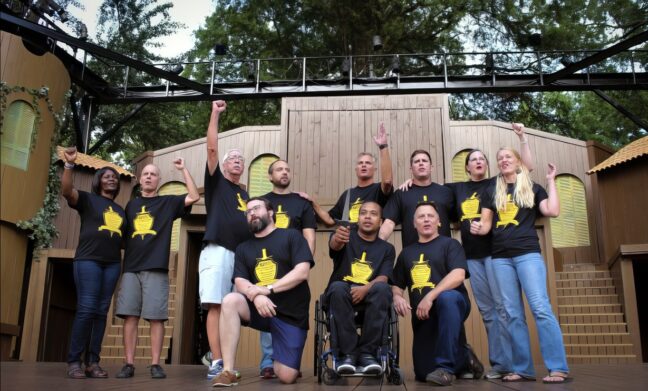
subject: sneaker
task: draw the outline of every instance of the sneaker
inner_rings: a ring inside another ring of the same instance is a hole
[[[441,386],[451,386],[454,379],[454,375],[446,370],[438,368],[426,376],[426,381],[432,385]]]
[[[272,379],[277,377],[274,371],[273,367],[265,367],[267,368],[263,368],[260,372],[260,378],[265,379]]]
[[[488,371],[487,371],[484,377],[491,380],[494,379],[500,379],[510,372],[511,371],[501,372],[492,368]]]
[[[167,376],[163,368],[159,365],[155,364],[156,365],[151,365],[150,368],[151,378],[156,379],[162,379],[167,377]]]
[[[382,366],[378,362],[374,356],[370,354],[362,354],[358,360],[358,370],[364,374],[371,375],[380,375],[382,372]]]
[[[135,367],[131,364],[125,364],[118,373],[117,372],[116,378],[130,378],[134,376]]]
[[[207,375],[207,379],[212,379],[218,376],[223,370],[223,362],[222,358],[217,360],[213,360],[209,368]]]
[[[484,373],[484,367],[478,358],[476,354],[470,345],[466,344],[468,359],[467,368],[468,366],[468,372],[473,375],[472,379],[477,379],[475,380],[481,379]]]
[[[212,384],[213,387],[227,387],[234,386],[238,384],[237,378],[235,373],[228,371],[222,371],[213,379]]]
[[[355,357],[351,355],[345,355],[341,360],[337,361],[335,370],[338,374],[343,375],[353,374],[356,372],[355,361]]]
[[[212,353],[211,351],[207,351],[201,358],[201,360],[202,364],[209,368],[211,366],[213,359]]]

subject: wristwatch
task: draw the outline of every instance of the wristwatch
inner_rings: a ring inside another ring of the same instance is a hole
[[[268,288],[270,292],[270,294],[273,294],[274,293],[273,286],[272,284],[268,285],[265,287]]]

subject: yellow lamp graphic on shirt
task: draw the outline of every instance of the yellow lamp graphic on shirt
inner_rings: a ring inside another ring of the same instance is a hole
[[[515,219],[519,210],[518,206],[513,202],[511,198],[511,194],[507,194],[507,200],[504,211],[503,209],[498,210],[499,221],[497,222],[496,227],[505,226],[512,224],[516,226],[520,223]]]
[[[278,205],[278,208],[275,215],[275,224],[277,228],[280,228],[285,229],[289,227],[290,223],[290,218],[286,212],[282,210],[282,205]]]
[[[371,266],[371,262],[366,261],[366,252],[363,252],[360,259],[355,259],[351,265],[351,276],[345,276],[342,281],[348,281],[357,284],[361,285],[365,285],[369,283],[369,280],[373,273],[373,269]]]
[[[106,230],[110,232],[111,238],[114,232],[120,236],[122,236],[120,228],[123,222],[123,218],[109,206],[103,213],[104,224],[99,227],[97,231],[102,231]]]
[[[237,209],[245,213],[247,210],[246,205],[246,201],[242,199],[240,193],[237,193],[237,199],[238,205]]]
[[[134,222],[135,231],[132,235],[133,239],[137,235],[141,235],[141,239],[144,239],[145,235],[149,234],[153,235],[157,235],[157,232],[151,229],[154,223],[154,217],[146,210],[146,206],[143,205],[140,212],[136,215]]]
[[[479,209],[480,201],[475,191],[471,196],[464,201],[461,205],[462,214],[461,221],[467,220],[471,220],[475,218],[480,218]]]
[[[425,287],[435,288],[435,284],[429,281],[431,276],[431,269],[427,262],[424,259],[424,255],[422,252],[420,255],[419,261],[414,263],[413,267],[411,268],[410,273],[412,281],[412,290],[417,289],[420,291]]]
[[[349,212],[349,221],[352,223],[357,223],[359,218],[359,211],[362,204],[362,200],[358,197],[351,206]]]
[[[262,257],[256,259],[257,263],[254,270],[255,275],[258,281],[255,285],[262,286],[266,286],[272,284],[278,280],[276,278],[277,274],[277,266],[276,262],[272,258],[272,256],[267,256],[267,251],[264,247],[262,250]]]

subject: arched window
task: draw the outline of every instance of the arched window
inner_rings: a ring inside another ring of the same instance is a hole
[[[469,176],[465,170],[465,159],[470,150],[466,149],[459,152],[453,157],[451,164],[452,169],[451,182],[461,182],[469,180]]]
[[[32,105],[25,101],[21,100],[16,100],[9,105],[4,114],[1,132],[1,164],[8,165],[27,171],[31,146],[32,134],[35,130],[36,124],[36,113]]]
[[[168,182],[161,186],[158,192],[159,195],[178,195],[185,194],[188,192],[187,188],[185,184],[181,182]],[[173,251],[179,251],[179,245],[180,227],[181,219],[179,218],[174,221],[172,229],[171,243],[170,248]]]
[[[275,161],[279,159],[276,155],[270,154],[263,154],[254,159],[250,165],[249,169],[248,186],[248,194],[252,197],[264,195],[272,191],[272,185],[268,178],[268,167]]]
[[[566,174],[556,176],[556,185],[560,203],[560,213],[559,217],[551,219],[551,227],[553,246],[557,248],[586,246],[590,246],[586,201],[585,188],[580,179],[572,175]]]

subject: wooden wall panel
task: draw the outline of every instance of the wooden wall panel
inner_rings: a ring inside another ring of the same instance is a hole
[[[18,230],[10,224],[4,222],[0,222],[0,248],[1,260],[0,265],[2,280],[0,287],[1,296],[0,315],[0,323],[4,323],[18,325],[19,309],[22,290],[21,290],[25,265],[25,259],[27,250],[28,240],[24,233]]]

